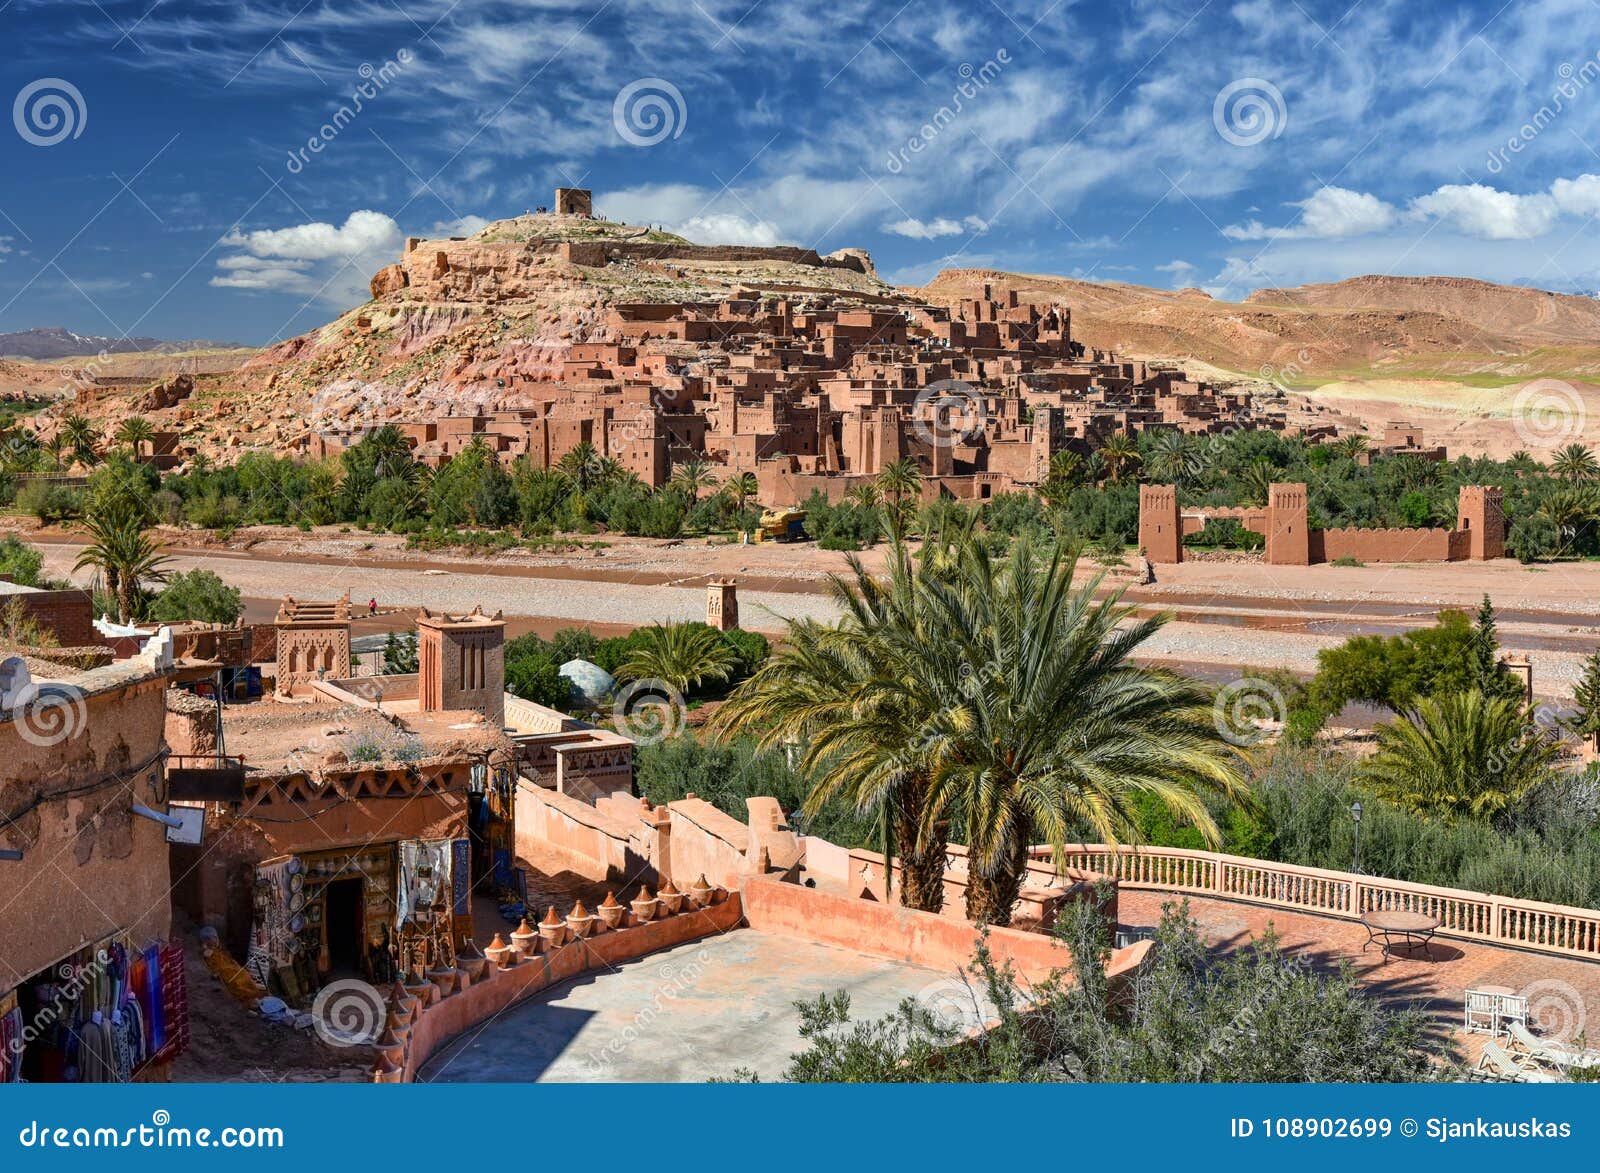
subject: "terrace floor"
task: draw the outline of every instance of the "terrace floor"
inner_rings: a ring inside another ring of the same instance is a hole
[[[964,990],[957,976],[814,943],[743,929],[665,949],[607,972],[592,973],[544,991],[441,1047],[420,1073],[419,1082],[699,1082],[752,1069],[768,1082],[780,1077],[792,1054],[801,1049],[795,1001],[842,989],[850,993],[852,1017],[858,1021],[887,1015],[904,997],[916,997],[942,1016],[958,1015]]]
[[[1571,1041],[1587,1029],[1591,1047],[1600,1030],[1600,963],[1436,936],[1430,947],[1431,961],[1418,950],[1410,956],[1398,949],[1386,958],[1376,943],[1363,952],[1368,932],[1357,922],[1211,898],[1189,897],[1189,908],[1203,939],[1217,950],[1239,948],[1272,927],[1285,950],[1306,958],[1319,968],[1332,970],[1345,960],[1379,996],[1399,1004],[1416,1004],[1436,1018],[1453,1036],[1465,1061],[1475,1063],[1487,1036],[1461,1031],[1465,989],[1497,984],[1527,995],[1530,1001],[1530,1027],[1542,1036]],[[1160,919],[1162,905],[1183,899],[1175,894],[1123,889],[1119,894],[1119,921],[1126,926],[1154,926]]]

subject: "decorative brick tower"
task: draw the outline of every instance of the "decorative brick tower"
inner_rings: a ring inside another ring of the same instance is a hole
[[[436,615],[423,608],[418,620],[419,707],[423,711],[476,709],[495,725],[504,723],[504,620],[499,612],[488,618],[477,608],[466,616]]]
[[[706,617],[707,625],[721,631],[737,629],[739,625],[737,590],[737,580],[733,578],[717,578],[711,580],[708,587]]]
[[[1174,485],[1147,485],[1140,485],[1139,545],[1151,563],[1160,564],[1178,563],[1182,561],[1182,521]]]
[[[1459,492],[1457,530],[1469,534],[1469,558],[1475,560],[1494,559],[1504,557],[1505,521],[1502,490],[1496,486],[1462,486]]]
[[[276,636],[276,691],[280,696],[303,690],[320,679],[342,679],[350,676],[350,597],[347,593],[332,602],[308,601],[285,597],[275,618]]]
[[[1269,485],[1267,516],[1266,556],[1268,563],[1276,565],[1310,565],[1310,533],[1308,523],[1308,497],[1306,484],[1274,484]]]

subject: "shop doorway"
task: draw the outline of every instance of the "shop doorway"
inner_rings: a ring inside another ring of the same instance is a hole
[[[364,906],[365,899],[363,878],[358,876],[334,880],[327,885],[324,898],[325,935],[331,971],[336,974],[357,974],[363,971],[365,943]]]

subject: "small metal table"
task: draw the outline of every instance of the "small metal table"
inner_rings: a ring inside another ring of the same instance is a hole
[[[1431,963],[1430,942],[1440,923],[1439,918],[1425,914],[1398,910],[1374,910],[1363,914],[1361,922],[1368,932],[1368,940],[1363,946],[1363,952],[1374,942],[1380,943],[1387,961],[1392,946],[1401,941],[1407,950],[1419,943]]]

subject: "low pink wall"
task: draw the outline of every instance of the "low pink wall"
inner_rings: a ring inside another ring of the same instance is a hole
[[[962,969],[971,963],[978,931],[965,921],[826,892],[765,877],[746,876],[742,894],[746,922],[754,929],[846,948],[908,964],[942,970]],[[1070,969],[1068,951],[1048,935],[1005,928],[989,929],[989,946],[997,962],[1010,962],[1021,980],[1038,981],[1054,970]]]
[[[747,860],[746,850],[751,840],[750,827],[699,798],[687,798],[667,805],[670,816],[670,844],[667,854],[667,873],[679,888],[686,888],[703,874],[711,885],[739,888]]]
[[[502,970],[490,967],[479,982],[471,982],[464,972],[458,971],[459,989],[416,1013],[411,1025],[401,1072],[384,1082],[412,1082],[436,1050],[446,1042],[542,990],[591,970],[608,969],[662,949],[737,928],[742,920],[742,905],[738,893],[719,892],[712,906],[600,933],[583,940],[574,940]]]
[[[583,801],[518,779],[515,802],[516,853],[523,858],[540,858],[553,850],[577,872],[599,878],[633,876],[644,862],[638,853],[631,827],[624,821]]]

